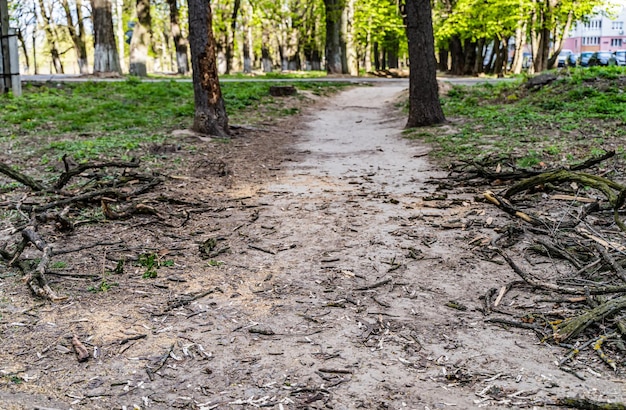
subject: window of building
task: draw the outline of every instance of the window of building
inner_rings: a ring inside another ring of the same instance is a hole
[[[623,42],[621,38],[619,39],[611,39],[611,46],[614,47],[622,47],[622,44]]]
[[[600,37],[583,37],[582,42],[583,45],[599,45],[600,43]]]
[[[613,21],[611,27],[612,30],[623,30],[624,26],[624,22],[622,21]]]

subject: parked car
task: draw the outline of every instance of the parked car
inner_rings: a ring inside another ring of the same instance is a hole
[[[616,60],[617,65],[622,66],[626,66],[626,50],[618,50],[614,52]]]
[[[564,67],[566,66],[570,56],[570,55],[574,53],[570,50],[564,49],[565,50],[561,50],[557,58],[557,67]]]
[[[579,55],[575,53],[571,53],[568,57],[566,62],[567,66],[573,67],[577,66],[579,57]]]
[[[617,64],[615,56],[612,52],[608,51],[599,51],[593,53],[593,55],[589,58],[588,62],[588,66],[604,66],[615,65]]]
[[[587,67],[588,65],[589,60],[594,53],[592,52],[582,52],[579,57],[578,61],[578,65],[582,66],[583,67]]]

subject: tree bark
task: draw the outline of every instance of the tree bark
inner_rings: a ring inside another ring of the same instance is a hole
[[[46,10],[43,0],[39,0],[39,3],[46,39],[50,48],[50,52],[55,72],[59,74],[64,74],[64,69],[60,57],[58,45],[58,35],[56,31],[56,27],[53,23],[51,17],[52,10]]]
[[[347,0],[346,6],[344,10],[344,37],[346,40],[345,46],[346,62],[346,66],[344,71],[353,76],[358,76],[359,72],[359,65],[356,48],[356,42],[354,30],[354,26],[355,0]]]
[[[345,0],[324,0],[326,20],[326,47],[325,47],[327,71],[330,74],[343,74],[347,72],[344,62],[346,60],[345,51],[346,44],[343,36],[342,21],[344,16]]]
[[[229,137],[228,119],[219,83],[216,52],[216,43],[212,28],[212,13],[210,4],[203,0],[188,0],[188,6],[190,37],[189,35],[192,63],[195,109],[195,117],[192,129],[199,133],[221,137]]]
[[[406,0],[406,26],[410,66],[409,89],[409,117],[406,127],[413,127],[431,125],[444,122],[445,118],[440,105],[436,75],[436,64],[430,0]]]
[[[129,70],[131,74],[141,77],[147,76],[147,68],[148,50],[151,40],[151,27],[150,0],[136,0],[137,23],[134,28],[130,46],[130,65]]]
[[[118,54],[118,60],[119,64],[120,72],[126,71],[125,64],[125,34],[123,22],[123,12],[124,0],[115,0],[115,11],[116,23],[115,27],[116,35],[117,41],[116,39]]]
[[[121,73],[120,62],[115,40],[112,18],[112,6],[110,0],[92,0],[92,17],[94,29],[94,73],[103,73],[110,72]]]
[[[66,18],[68,31],[73,43],[77,58],[80,74],[88,74],[88,69],[86,39],[83,19],[82,10],[82,0],[76,0],[76,23],[74,20],[68,0],[63,0],[61,4],[64,10]]]
[[[261,53],[262,63],[262,69],[264,73],[272,72],[273,65],[269,46],[270,40],[270,34],[267,28],[263,28]]]
[[[231,72],[233,63],[233,50],[237,19],[240,10],[241,0],[234,0],[233,9],[231,17],[230,26],[230,30],[227,34],[227,39],[225,47],[225,52],[226,66],[225,73],[228,74]]]
[[[171,32],[175,46],[176,51],[177,73],[183,75],[187,74],[189,72],[187,46],[187,42],[182,35],[180,26],[178,5],[177,4],[177,0],[168,0],[170,12],[170,18]]]

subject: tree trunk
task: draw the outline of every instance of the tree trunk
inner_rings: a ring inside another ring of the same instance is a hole
[[[440,105],[436,75],[436,65],[430,0],[406,0],[406,26],[410,65],[409,92],[409,117],[406,127],[413,127],[431,125],[444,122],[445,118]]]
[[[252,47],[251,42],[252,35],[251,34],[251,27],[246,27],[243,32],[243,69],[244,73],[252,73],[252,62],[251,51]]]
[[[56,28],[53,24],[50,16],[51,12],[46,10],[43,0],[39,0],[39,4],[41,12],[46,39],[50,48],[50,52],[54,69],[56,73],[60,74],[64,74],[64,69],[61,61],[58,46],[58,37],[56,32]]]
[[[269,45],[270,39],[270,35],[267,29],[264,27],[262,37],[263,41],[262,42],[261,52],[262,64],[262,69],[264,73],[272,72],[273,65]]]
[[[457,36],[453,36],[450,40],[449,46],[450,48],[450,55],[451,65],[450,72],[454,75],[461,75],[465,72],[465,67],[463,47],[460,38]]]
[[[443,72],[448,72],[449,70],[449,65],[448,67],[449,59],[449,50],[446,48],[441,48],[440,46],[438,55],[439,53],[438,69]]]
[[[230,31],[228,31],[226,35],[225,54],[226,64],[225,73],[229,75],[232,69],[233,54],[234,38],[236,30],[237,16],[238,16],[241,3],[241,0],[234,0],[233,10],[232,12],[230,26]]]
[[[476,43],[471,41],[469,39],[465,40],[463,48],[465,56],[464,57],[464,69],[463,74],[467,75],[471,75],[475,62],[476,57],[477,59],[476,52]]]
[[[116,24],[115,28],[117,37],[116,41],[118,49],[118,57],[120,72],[125,72],[125,33],[123,23],[123,6],[124,0],[115,0],[115,8]]]
[[[487,73],[492,74],[494,73],[494,64],[496,57],[498,51],[500,47],[500,40],[497,36],[493,42],[488,62],[486,66],[487,67],[486,69]]]
[[[508,47],[508,38],[504,38],[500,44],[497,50],[493,50],[496,52],[496,57],[493,68],[493,73],[500,77],[502,74],[505,67],[507,55]]]
[[[187,42],[183,36],[182,36],[179,19],[179,12],[177,4],[177,0],[168,0],[170,15],[171,35],[172,35],[176,51],[177,73],[183,75],[189,73],[187,46]]]
[[[346,58],[345,53],[345,40],[343,37],[342,22],[344,14],[345,4],[345,0],[324,0],[326,20],[326,47],[325,47],[327,71],[330,74],[342,74],[346,72],[344,62]]]
[[[210,4],[203,0],[188,0],[189,28],[190,32],[189,37],[192,61],[195,109],[195,115],[192,129],[197,132],[208,135],[214,135],[220,137],[229,137],[228,119],[219,83],[216,52],[216,43],[212,28],[212,13]]]
[[[92,17],[94,29],[94,73],[101,73],[110,72],[121,73],[118,52],[116,46],[112,18],[112,6],[110,0],[92,0]]]
[[[25,39],[24,40],[22,29],[18,28],[16,32],[18,40],[19,41],[21,45],[22,51],[25,61],[27,72],[30,71],[30,67],[29,56],[27,50]]]
[[[485,46],[485,42],[486,42],[484,38],[480,38],[476,45],[476,57],[474,62],[474,66],[472,71],[472,75],[477,75],[483,72],[484,70]]]
[[[353,76],[358,76],[359,72],[359,67],[356,46],[356,40],[354,34],[354,4],[355,0],[348,0],[344,12],[343,24],[344,28],[344,34],[346,41],[345,46],[346,66],[344,71]]]
[[[150,0],[136,0],[137,23],[134,28],[130,46],[130,63],[129,70],[130,74],[142,77],[147,76],[147,67],[148,51],[151,41],[151,27]]]
[[[520,74],[522,70],[523,66],[523,56],[524,34],[526,31],[526,23],[521,23],[521,21],[516,29],[515,40],[515,48],[511,70],[512,74]]]
[[[378,71],[381,69],[380,58],[379,48],[379,44],[378,42],[374,42],[373,46],[374,66],[376,71]]]
[[[83,74],[87,74],[88,72],[87,51],[84,25],[82,11],[82,0],[76,0],[76,23],[74,20],[68,0],[63,0],[61,5],[65,13],[69,35],[74,45],[75,50],[80,73]]]
[[[367,33],[367,38],[365,48],[364,63],[364,67],[365,71],[369,73],[370,72],[372,71],[372,60],[371,58],[372,54],[371,33],[369,30]]]

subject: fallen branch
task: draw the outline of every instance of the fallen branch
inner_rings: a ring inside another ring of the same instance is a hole
[[[532,286],[538,288],[552,291],[560,293],[581,295],[592,294],[606,294],[626,292],[626,286],[587,286],[578,288],[561,286],[533,278],[519,267],[505,252],[500,249],[497,249],[498,253],[502,256],[512,269],[516,273],[527,283]]]
[[[622,403],[609,403],[596,401],[588,399],[574,398],[561,398],[556,401],[557,405],[571,408],[587,410],[626,410],[626,404]]]
[[[74,168],[69,169],[66,162],[66,172],[61,174],[54,185],[54,189],[61,189],[70,181],[72,177],[76,176],[87,170],[92,169],[100,169],[109,167],[124,168],[135,168],[139,167],[139,161],[132,160],[131,162],[107,162],[99,164],[81,164]],[[65,161],[65,155],[64,158],[64,163]]]
[[[374,289],[385,285],[391,282],[392,278],[388,278],[375,283],[373,283],[373,284],[355,288],[354,290],[358,291],[362,291]]]
[[[29,187],[34,191],[45,191],[48,189],[27,175],[23,174],[4,163],[0,161],[0,173],[4,174],[17,181]]]
[[[626,308],[626,296],[621,296],[601,304],[595,308],[582,314],[577,317],[569,319],[556,326],[553,336],[554,340],[558,342],[564,342],[578,335],[588,327],[594,323],[602,320]]]

